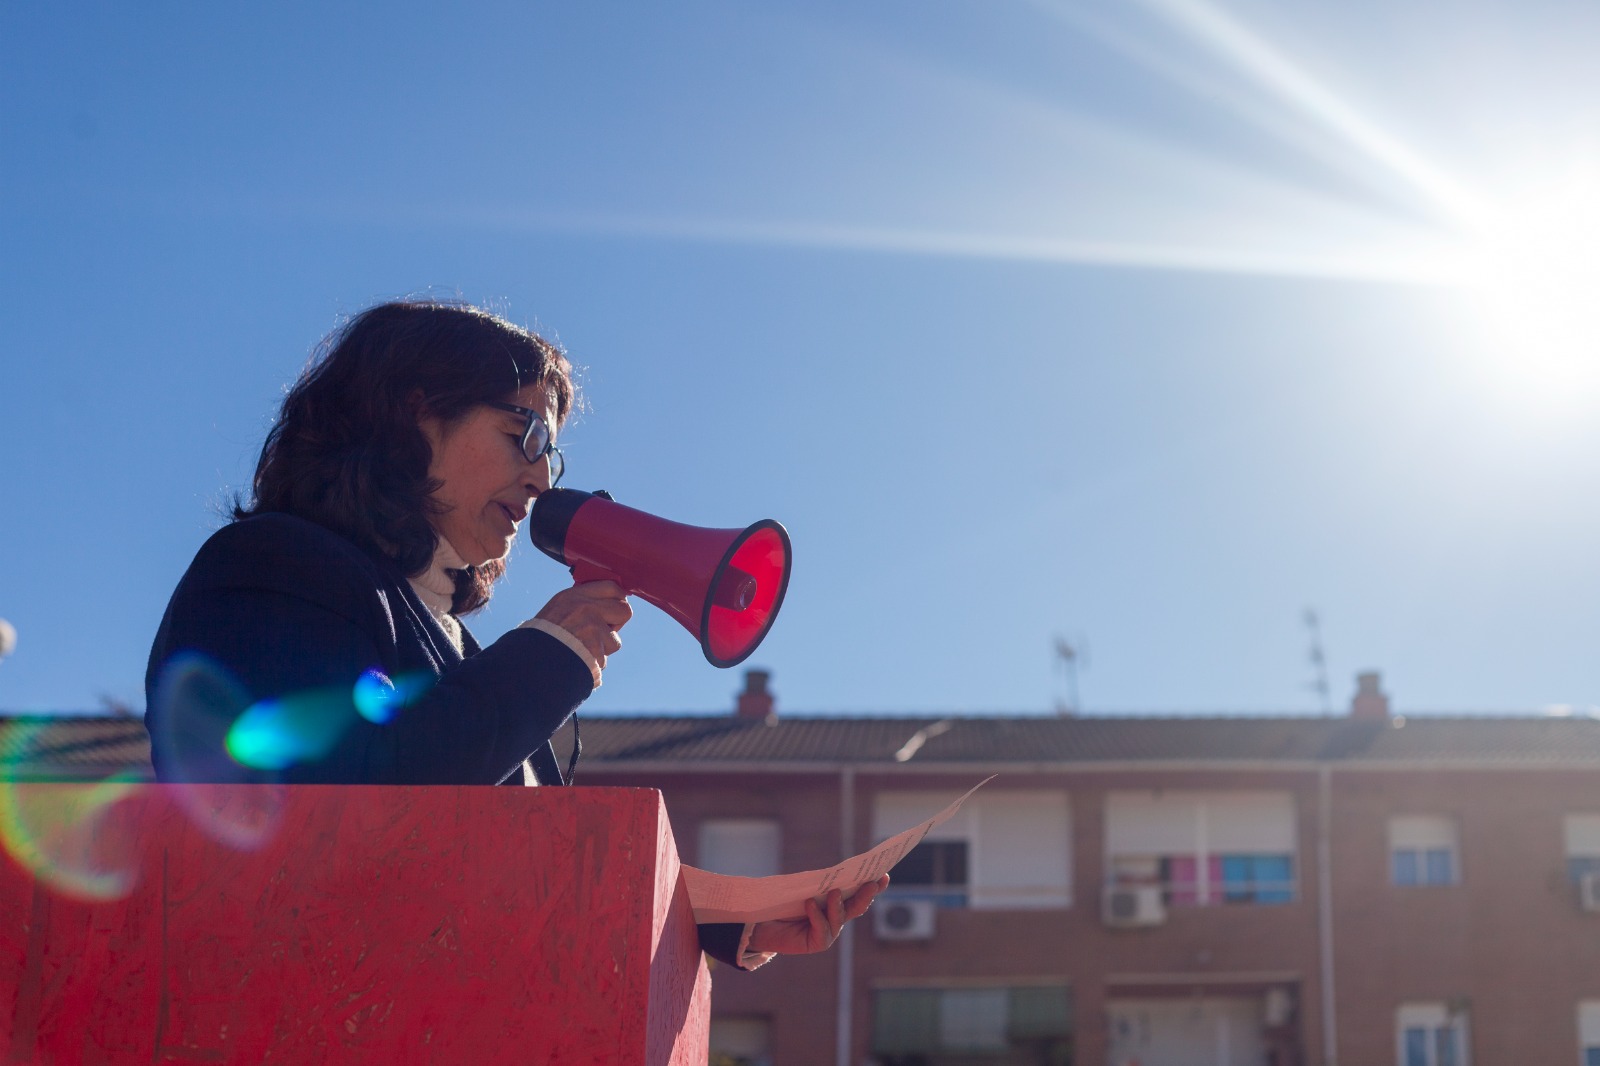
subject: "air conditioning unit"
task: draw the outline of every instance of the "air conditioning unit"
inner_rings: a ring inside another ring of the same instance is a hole
[[[933,938],[935,931],[937,904],[931,900],[891,899],[878,900],[873,909],[873,925],[876,936],[881,940],[924,940]]]
[[[1579,891],[1580,905],[1584,910],[1593,911],[1600,911],[1600,871],[1590,871],[1581,875],[1579,882]]]
[[[1103,897],[1103,923],[1111,927],[1134,927],[1156,925],[1164,922],[1166,915],[1161,885],[1114,885],[1106,888]]]

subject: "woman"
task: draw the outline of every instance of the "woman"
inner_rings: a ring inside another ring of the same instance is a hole
[[[153,759],[161,780],[371,784],[568,784],[577,750],[563,775],[549,739],[597,685],[632,613],[622,589],[610,581],[579,585],[556,594],[533,618],[483,647],[459,620],[485,604],[533,500],[561,479],[564,461],[554,439],[575,403],[569,363],[548,341],[472,306],[406,301],[370,307],[333,335],[289,393],[262,449],[250,500],[203,546],[172,597],[153,645],[146,681]],[[777,954],[825,950],[845,922],[863,913],[886,879],[843,901],[837,891],[803,918],[748,926],[702,926],[702,943],[713,956],[749,969]]]

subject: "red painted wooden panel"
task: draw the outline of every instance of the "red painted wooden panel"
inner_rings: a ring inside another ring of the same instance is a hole
[[[130,1062],[617,1063],[683,1066],[705,1063],[709,1022],[709,983],[665,810],[655,790],[611,788],[181,787],[29,784],[2,786],[0,820],[11,861],[0,861],[0,1062],[49,1064]]]

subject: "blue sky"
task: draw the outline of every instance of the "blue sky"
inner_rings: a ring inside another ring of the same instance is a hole
[[[459,295],[550,333],[583,368],[589,410],[562,436],[573,483],[677,520],[726,527],[774,516],[793,534],[797,563],[783,616],[751,663],[773,669],[781,710],[1047,712],[1066,691],[1051,652],[1057,634],[1083,646],[1082,704],[1097,712],[1316,712],[1303,610],[1320,611],[1336,707],[1361,669],[1381,669],[1400,711],[1478,711],[1600,706],[1600,504],[1600,377],[1593,355],[1600,146],[1600,11],[1577,3],[1223,3],[1210,0],[929,0],[801,3],[383,5],[62,5],[8,9],[0,42],[0,455],[0,611],[20,636],[0,670],[0,710],[89,709],[106,696],[142,705],[143,660],[170,589],[249,471],[282,389],[339,316],[408,292]],[[708,667],[686,633],[642,606],[591,710],[715,711],[730,706],[740,677]],[[561,570],[521,544],[491,609],[469,624],[488,639],[530,615],[563,583]]]

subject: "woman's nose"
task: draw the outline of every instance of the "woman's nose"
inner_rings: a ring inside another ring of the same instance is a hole
[[[548,456],[541,456],[538,461],[527,467],[524,477],[525,486],[535,495],[550,489],[550,478]]]

